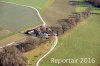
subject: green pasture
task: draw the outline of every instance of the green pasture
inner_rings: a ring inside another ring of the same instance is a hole
[[[100,66],[100,15],[97,13],[100,13],[100,9],[95,9],[95,7],[93,7],[93,11],[91,12],[96,13],[98,14],[90,14],[92,15],[87,18],[87,19],[80,23],[73,29],[65,34],[61,37],[59,37],[59,41],[57,46],[53,51],[53,52],[46,57],[40,64],[40,66]],[[95,63],[78,63],[80,62],[73,64],[75,63],[63,63],[59,64],[55,63],[51,63],[51,58],[60,59],[77,58],[75,59],[84,58],[95,58]],[[76,11],[80,11],[81,13],[82,9],[83,11],[85,7],[83,6],[78,6],[77,8],[76,6]],[[77,10],[78,8],[82,8],[78,10]]]
[[[39,17],[37,16],[36,11],[33,10],[33,9],[21,6],[10,4],[6,3],[2,3],[1,1],[0,5],[0,9],[1,7],[0,12],[0,27],[4,29],[7,29],[11,31],[18,31],[24,29],[25,27],[33,25],[33,27],[37,25],[42,23]]]
[[[13,33],[7,35],[2,37],[0,37],[0,39],[2,39],[9,36],[14,35],[14,34],[19,32],[20,31],[28,28],[37,26],[38,24],[42,24],[42,23],[39,17],[37,16],[36,11],[33,10],[33,9],[25,7],[12,4],[6,3],[4,2],[9,2],[18,4],[22,5],[31,6],[36,8],[41,12],[43,12],[45,9],[46,8],[51,4],[52,4],[54,0],[0,0],[0,9],[1,7],[0,12],[0,30],[4,29],[12,31]]]
[[[40,10],[41,11],[42,11],[50,5],[54,0],[2,0],[0,1],[10,2],[23,5],[31,6],[36,8]]]
[[[81,24],[81,23],[78,25],[79,26],[73,29],[69,32],[68,31],[68,36],[67,33],[62,37],[59,38],[59,40],[58,45],[52,53],[43,60],[40,64],[40,66],[99,66],[100,64],[100,21],[99,23],[100,19],[100,15],[96,16],[98,15],[91,15],[91,17],[90,17]],[[78,64],[52,64],[50,60],[52,58],[57,58],[61,59],[70,58],[82,58],[80,57],[85,58],[94,58],[96,59],[96,63],[90,64],[88,63],[84,64],[86,63],[81,64],[77,63]]]

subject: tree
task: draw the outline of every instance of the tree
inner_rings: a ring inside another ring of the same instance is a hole
[[[56,25],[50,26],[50,28],[52,31],[54,33],[58,35],[59,35],[63,34],[63,30],[61,25],[57,24]]]
[[[26,66],[27,64],[27,59],[26,58],[22,56],[22,54],[16,47],[12,46],[8,46],[2,49],[0,49],[0,66]]]
[[[19,44],[15,46],[22,52],[25,52],[30,50],[34,48],[36,45],[40,44],[40,38],[31,36],[27,36],[26,40],[23,41],[18,43]]]
[[[94,5],[95,6],[100,7],[100,0],[85,0],[88,2]]]
[[[66,21],[68,20],[66,19],[60,19],[60,21],[59,19],[57,23],[62,26],[63,32],[63,33],[68,30],[69,30],[69,25]]]

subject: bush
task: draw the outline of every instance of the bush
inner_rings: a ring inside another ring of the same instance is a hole
[[[68,30],[70,29],[70,24],[68,24],[67,19],[60,19],[60,21],[59,19],[57,23],[62,26],[63,32],[63,33]]]
[[[54,33],[58,35],[59,35],[63,34],[63,30],[61,25],[57,24],[50,26],[50,28],[52,31]]]
[[[36,45],[40,44],[40,39],[36,37],[29,36],[26,38],[27,39],[23,41],[18,43],[19,44],[15,46],[22,52],[25,52],[30,50],[34,48]]]

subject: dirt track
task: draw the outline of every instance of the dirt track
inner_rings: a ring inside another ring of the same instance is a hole
[[[47,23],[51,25],[57,22],[57,20],[67,18],[68,16],[69,15],[73,12],[75,11],[75,6],[73,6],[69,4],[69,0],[55,0],[53,4],[42,13],[44,14],[42,14],[44,19],[45,19]],[[66,6],[65,7],[65,5],[66,5]]]

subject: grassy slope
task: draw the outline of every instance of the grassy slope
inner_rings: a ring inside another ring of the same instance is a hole
[[[83,22],[81,26],[81,24],[77,27],[75,28],[71,31],[69,32],[72,34],[68,35],[65,35],[59,39],[58,47],[55,49],[56,50],[52,52],[54,53],[50,54],[46,59],[45,58],[43,62],[41,62],[41,66],[47,66],[48,63],[48,66],[66,66],[67,64],[63,65],[65,64],[58,65],[56,64],[51,64],[50,62],[50,58],[54,57],[55,58],[72,58],[87,57],[92,57],[96,58],[96,62],[98,63],[94,64],[73,64],[75,65],[71,64],[68,64],[69,66],[98,66],[98,65],[100,61],[99,58],[100,60],[99,54],[100,56],[100,42],[99,38],[100,40],[100,34],[99,36],[100,32],[100,28],[99,30],[100,26],[100,22],[99,24],[100,19],[97,17],[100,17],[100,16],[92,16],[86,21],[84,22],[87,24],[83,24]]]
[[[43,16],[46,22],[50,25],[52,25],[56,23],[57,21],[58,20],[67,18],[71,13],[75,11],[75,6],[69,5],[69,0],[55,0],[51,6],[49,8],[45,9],[44,13],[43,11]]]
[[[100,32],[100,21],[99,23],[100,19],[100,15],[91,15],[88,19],[83,22],[82,22],[76,27],[69,32],[67,33],[63,36],[59,38],[59,42],[58,45],[52,53],[48,56],[41,62],[40,66],[99,66],[100,64],[100,56],[99,58],[100,52],[99,54],[100,50],[100,42],[99,38],[100,40],[100,34],[99,36]],[[71,58],[81,58],[79,57],[88,58],[96,58],[96,63],[94,64],[61,64],[57,65],[59,64],[53,64],[49,62],[51,62],[50,59],[53,58],[58,58],[62,59]],[[100,10],[93,10],[93,12],[100,12]]]
[[[30,64],[30,66],[35,66],[35,63],[39,60],[37,59],[41,59],[39,58],[44,55],[46,52],[47,54],[47,52],[51,47],[54,42],[55,41],[50,41],[46,43],[43,43],[40,45],[36,47],[32,50],[28,52],[22,54],[24,55],[24,56],[28,58],[28,64]],[[53,39],[55,40],[54,37]],[[36,56],[38,57],[35,57]]]

